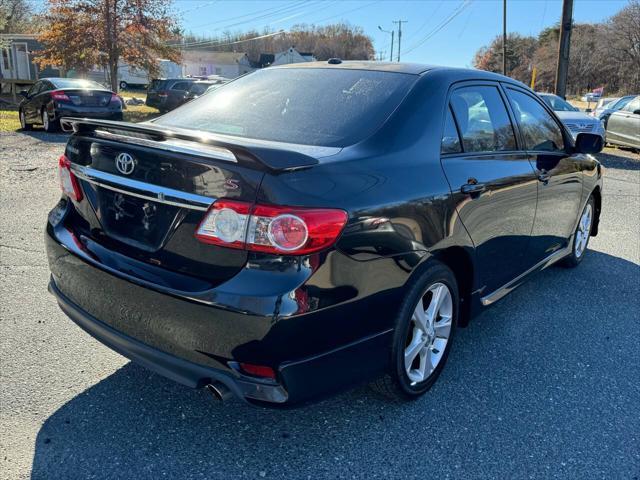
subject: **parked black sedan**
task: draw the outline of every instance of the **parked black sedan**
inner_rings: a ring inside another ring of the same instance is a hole
[[[268,68],[238,79],[155,120],[141,124],[77,120],[64,123],[75,130],[59,163],[63,197],[48,216],[46,242],[51,275],[50,289],[65,314],[106,345],[157,372],[192,387],[208,387],[222,399],[232,395],[259,404],[292,404],[375,378],[376,388],[403,399],[417,398],[432,386],[445,365],[456,331],[486,307],[501,299],[533,274],[557,262],[576,267],[585,257],[590,236],[597,234],[601,209],[602,167],[591,154],[603,148],[601,136],[580,132],[575,140],[550,108],[524,84],[489,72],[397,63],[341,62],[335,58],[329,62]],[[576,292],[558,292],[558,298],[575,296]]]
[[[33,124],[42,124],[47,132],[58,131],[60,118],[67,116],[116,120],[122,120],[123,116],[121,99],[113,92],[94,81],[81,79],[59,78],[46,78],[38,81],[27,91],[20,92],[23,98],[19,105],[19,117],[22,130],[31,129]]]

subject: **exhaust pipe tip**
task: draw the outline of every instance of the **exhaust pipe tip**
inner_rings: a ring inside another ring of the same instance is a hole
[[[229,388],[221,382],[215,382],[207,385],[205,387],[214,397],[217,400],[221,402],[225,402],[229,400],[233,397],[233,394]]]

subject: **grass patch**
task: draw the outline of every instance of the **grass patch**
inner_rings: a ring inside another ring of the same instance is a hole
[[[127,109],[123,111],[124,121],[136,123],[146,121],[159,116],[159,113],[157,109],[143,105],[138,106],[127,106]],[[12,110],[0,109],[0,132],[13,132],[20,129],[20,124],[17,110]]]
[[[17,110],[0,110],[0,132],[5,132],[14,131],[20,128],[20,123]]]

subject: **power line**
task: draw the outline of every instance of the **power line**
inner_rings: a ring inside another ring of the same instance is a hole
[[[250,42],[251,41],[267,38],[288,33],[288,32],[284,30],[280,30],[280,31],[240,40],[229,42],[219,42],[215,40],[205,41],[207,42],[201,42],[181,44],[175,44],[172,46],[180,47],[201,46],[205,46],[204,43],[208,46],[215,47],[227,46],[232,45]]]
[[[235,20],[246,19],[235,23],[228,24],[212,30],[215,31],[225,29],[244,24],[253,22],[257,20],[266,18],[286,12],[287,13],[307,4],[307,2],[303,0],[296,3],[274,8],[270,8],[264,9],[251,13],[228,18],[227,19],[210,22],[192,27],[192,29],[197,29],[205,27]]]
[[[448,17],[439,24],[419,41],[403,52],[403,54],[407,54],[421,46],[425,43],[431,38],[438,33],[447,25],[452,21],[466,9],[474,0],[464,0]]]

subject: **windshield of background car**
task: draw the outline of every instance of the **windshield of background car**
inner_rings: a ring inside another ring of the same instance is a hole
[[[619,110],[623,108],[636,97],[633,96],[627,96],[621,98],[614,103],[607,107],[613,110]]]
[[[72,88],[95,89],[105,89],[104,86],[94,81],[82,79],[57,79],[53,80],[48,80],[54,84],[55,88]]]
[[[249,74],[219,88],[154,121],[161,125],[257,139],[310,145],[343,147],[357,142],[372,134],[389,116],[402,100],[419,76],[401,73],[360,70],[319,68],[309,69],[267,69]]]
[[[550,107],[555,111],[577,111],[578,109],[559,97],[546,95],[541,97],[546,104]]]

